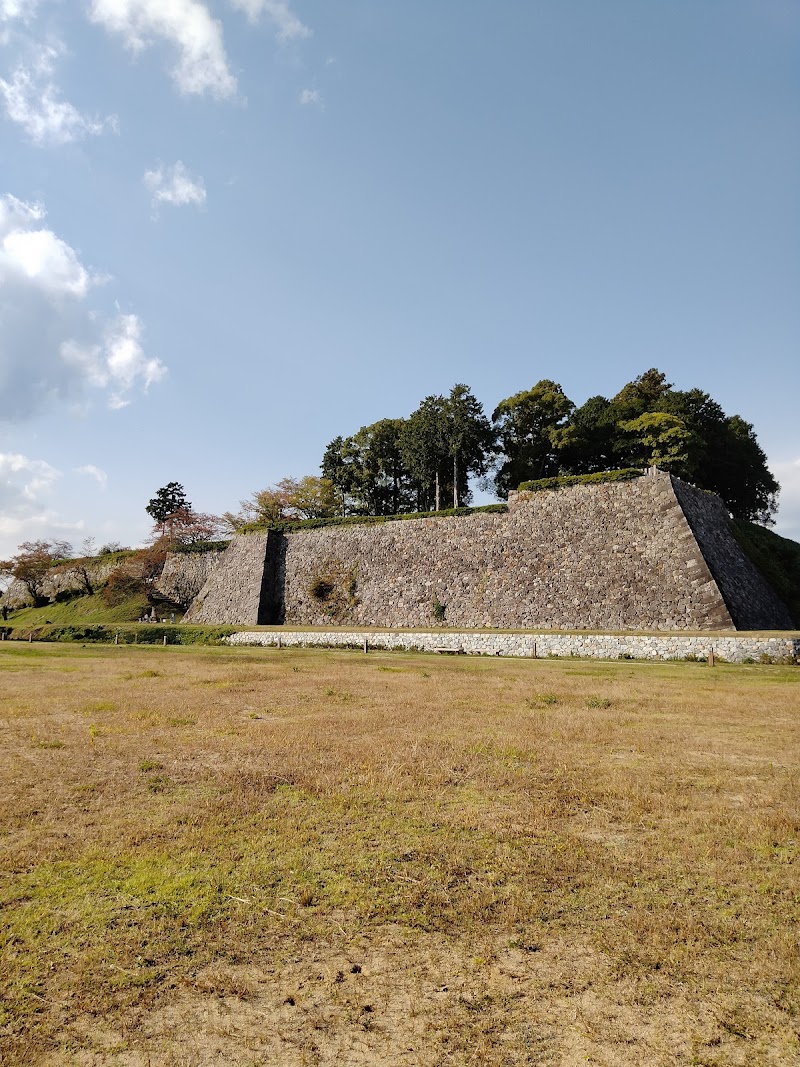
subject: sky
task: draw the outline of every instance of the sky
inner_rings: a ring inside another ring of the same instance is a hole
[[[466,382],[490,414],[500,400],[550,377],[578,404],[595,394],[609,395],[652,366],[680,389],[698,387],[753,425],[782,489],[776,530],[800,541],[800,4],[793,0],[401,0],[0,0],[0,559],[31,538],[140,544],[152,528],[144,507],[160,486],[178,480],[197,510],[219,514],[283,477],[317,474],[326,443],[381,418],[409,415],[424,397]]]

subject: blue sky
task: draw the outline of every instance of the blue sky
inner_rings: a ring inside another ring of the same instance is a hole
[[[653,365],[679,388],[703,387],[728,411],[751,420],[783,489],[777,530],[800,540],[800,371],[800,6],[793,0],[506,0],[402,0],[0,0],[0,558],[24,539],[47,536],[138,544],[150,530],[144,507],[159,486],[177,479],[199,510],[220,513],[281,477],[316,473],[326,442],[382,417],[408,415],[423,397],[466,381],[490,413],[498,401],[547,377],[559,381],[574,402],[613,392]]]

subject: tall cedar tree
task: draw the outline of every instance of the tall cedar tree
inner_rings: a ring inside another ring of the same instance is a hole
[[[172,514],[180,510],[192,510],[192,505],[186,495],[184,488],[181,484],[173,481],[158,490],[154,498],[150,500],[145,510],[151,516],[155,523],[162,523]]]

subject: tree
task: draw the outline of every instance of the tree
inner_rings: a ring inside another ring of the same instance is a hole
[[[465,384],[456,384],[452,389],[445,403],[446,432],[449,452],[453,465],[452,483],[453,493],[453,507],[458,508],[462,502],[467,503],[470,498],[467,476],[486,473],[487,454],[493,446],[496,437],[480,403]]]
[[[588,399],[580,408],[574,409],[567,422],[553,430],[551,436],[558,458],[559,469],[569,474],[583,474],[612,469],[620,465],[615,441],[618,431],[610,400],[600,395]]]
[[[693,465],[693,455],[696,449],[696,438],[679,417],[669,413],[657,411],[650,411],[644,413],[637,418],[621,424],[622,429],[631,434],[638,443],[640,450],[637,457],[638,465],[657,466],[663,469],[672,471],[678,475],[688,476]]]
[[[173,481],[158,490],[154,498],[149,501],[146,511],[153,519],[155,523],[163,523],[168,516],[183,509],[192,510],[192,505],[186,496],[184,488],[181,484]]]
[[[170,513],[161,521],[155,523],[149,539],[152,545],[158,545],[162,551],[172,551],[179,547],[187,547],[212,541],[219,537],[221,532],[221,521],[216,516],[196,512],[188,507],[181,507]]]
[[[39,540],[31,542],[24,542],[18,546],[18,553],[6,561],[0,562],[0,571],[23,584],[37,607],[49,600],[43,594],[44,585],[54,566],[70,558],[73,552],[72,546],[67,542],[59,540],[48,541]]]
[[[499,448],[503,458],[495,478],[498,495],[504,498],[524,480],[548,477],[559,473],[559,432],[565,425],[575,406],[557,383],[546,379],[540,381],[529,390],[520,392],[500,402],[492,415],[499,441]]]
[[[443,483],[449,471],[450,461],[446,402],[444,396],[432,395],[425,398],[404,424],[401,435],[400,448],[403,462],[415,483],[417,491],[417,506],[420,511],[426,509],[433,500],[435,510],[440,510]]]
[[[389,515],[412,510],[414,505],[415,487],[403,460],[401,449],[401,437],[404,420],[387,418],[359,429],[357,433],[347,438],[337,437],[327,446],[321,466],[323,475],[331,480],[341,495],[343,514],[347,509],[356,514]]]
[[[275,485],[253,493],[249,498],[240,502],[240,510],[236,513],[226,512],[222,520],[235,531],[249,524],[268,525],[276,522],[331,517],[335,514],[338,506],[333,481],[313,476],[305,476],[299,479],[288,477],[281,480]]]

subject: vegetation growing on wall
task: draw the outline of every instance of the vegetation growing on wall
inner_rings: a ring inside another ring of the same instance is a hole
[[[735,520],[732,524],[732,531],[743,550],[776,592],[788,609],[796,626],[800,627],[800,544],[777,534],[756,524]]]
[[[524,482],[519,485],[519,491],[537,491],[558,489],[578,485],[594,484],[630,481],[642,476],[643,470],[636,468],[624,468],[619,470],[605,471],[582,475],[564,475]]]
[[[483,513],[504,513],[508,511],[508,505],[503,503],[474,507],[464,507],[425,512],[412,512],[394,515],[353,515],[304,520],[275,522],[267,524],[247,524],[239,529],[238,533],[262,533],[267,530],[283,533],[291,533],[304,530],[338,526],[373,525],[389,522],[431,518],[437,519]]]

